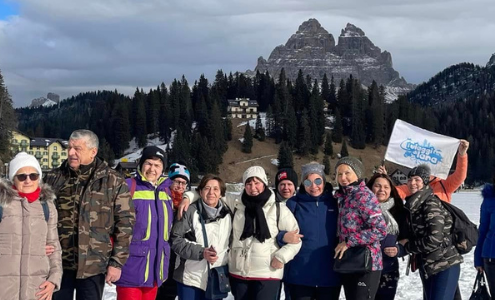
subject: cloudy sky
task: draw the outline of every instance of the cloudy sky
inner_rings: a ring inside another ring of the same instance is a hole
[[[470,62],[484,66],[495,51],[495,0],[416,0],[412,1],[382,0],[358,0],[340,1],[318,0],[222,0],[191,0],[187,1],[167,0],[42,0],[0,0],[0,69],[16,107],[28,105],[32,99],[54,92],[65,98],[80,92],[101,89],[117,89],[124,94],[132,94],[137,86],[147,89],[155,87],[163,81],[167,84],[184,74],[191,84],[202,74],[212,79],[219,68],[227,72],[254,69],[259,56],[268,57],[275,46],[285,43],[302,22],[314,17],[336,38],[348,22],[360,27],[373,42],[383,50],[391,52],[395,69],[409,82],[418,83],[424,81],[450,65],[462,62]]]

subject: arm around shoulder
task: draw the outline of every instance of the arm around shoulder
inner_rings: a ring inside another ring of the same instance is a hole
[[[135,210],[128,187],[124,180],[119,177],[116,182],[114,197],[114,232],[112,233],[114,240],[114,246],[112,251],[112,255],[110,259],[110,265],[116,267],[120,267],[124,265],[129,255],[129,248],[132,238],[133,229],[135,222]]]
[[[287,207],[284,203],[280,203],[280,217],[278,227],[279,231],[288,231],[299,230],[299,227],[297,221],[291,211]],[[292,260],[299,251],[302,245],[302,242],[295,244],[286,244],[279,249],[275,253],[275,257],[281,262],[285,264]]]

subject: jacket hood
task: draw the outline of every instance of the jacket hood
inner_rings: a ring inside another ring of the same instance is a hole
[[[12,183],[6,180],[0,179],[0,206],[9,205],[15,198],[19,199],[19,195],[18,195],[17,191],[12,188]],[[40,196],[39,201],[54,201],[56,198],[55,194],[52,189],[48,184],[40,183]]]
[[[482,196],[485,198],[494,198],[495,200],[495,190],[493,185],[491,184],[486,184],[483,189],[482,192]]]

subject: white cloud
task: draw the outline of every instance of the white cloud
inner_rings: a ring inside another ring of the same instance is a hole
[[[228,72],[255,68],[258,56],[267,58],[274,47],[285,43],[302,22],[315,17],[337,40],[341,30],[349,22],[363,29],[375,45],[392,53],[395,69],[409,81],[417,83],[425,80],[452,64],[466,61],[484,65],[495,50],[495,19],[495,3],[491,0],[398,1],[392,0],[367,1],[363,0],[334,2],[325,0],[219,1],[209,0],[175,1],[149,0],[145,1],[117,0],[100,1],[92,0],[81,1],[49,0],[43,1],[19,0],[19,15],[0,21],[0,68],[16,106],[26,106],[31,99],[52,92],[59,93],[63,98],[81,92],[105,88],[133,92],[136,86],[153,88],[163,81],[167,84],[184,74],[191,84],[203,73],[211,79],[218,68]]]

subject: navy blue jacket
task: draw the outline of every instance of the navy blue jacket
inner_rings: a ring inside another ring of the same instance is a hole
[[[484,266],[483,258],[495,258],[495,189],[493,185],[487,184],[482,191],[483,201],[480,210],[480,215],[479,236],[475,250],[474,257],[474,261],[475,267],[480,266]]]
[[[306,193],[303,186],[296,195],[287,201],[287,206],[294,215],[299,225],[300,233],[305,236],[302,239],[302,246],[296,257],[285,266],[284,282],[301,285],[310,286],[322,286],[327,287],[340,285],[340,279],[339,274],[333,271],[335,248],[338,242],[337,237],[337,231],[338,209],[337,202],[332,194],[333,188],[328,182],[322,195],[318,197],[313,197]]]

